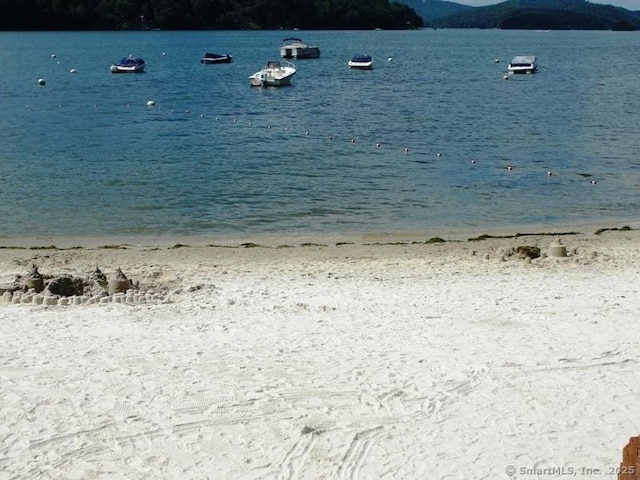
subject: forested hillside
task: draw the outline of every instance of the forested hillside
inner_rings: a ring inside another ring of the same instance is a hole
[[[438,28],[566,29],[613,30],[640,30],[640,13],[609,5],[594,4],[583,0],[511,0],[484,7],[472,7],[444,0],[406,0],[402,3],[386,0],[60,0],[0,0],[0,30],[103,30],[136,29],[191,30],[218,29],[330,29],[335,30],[380,29],[410,29],[431,26]]]
[[[431,22],[434,27],[441,28],[484,28],[529,29],[620,30],[633,30],[640,29],[640,14],[622,8],[609,5],[594,4],[583,0],[509,0],[498,4],[468,9],[462,12],[452,15],[435,19]]]
[[[426,23],[430,23],[436,19],[452,15],[466,11],[474,10],[475,8],[470,6],[445,0],[402,0],[405,4],[414,9],[417,14],[421,16]]]
[[[400,29],[419,28],[423,26],[423,20],[407,5],[386,0],[132,0],[0,0],[0,30],[81,30],[122,29],[267,29],[290,28],[313,29]]]

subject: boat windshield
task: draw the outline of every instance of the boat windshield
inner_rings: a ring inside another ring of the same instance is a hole
[[[138,58],[126,57],[121,60],[120,64],[125,65],[140,65],[144,63],[144,59]]]

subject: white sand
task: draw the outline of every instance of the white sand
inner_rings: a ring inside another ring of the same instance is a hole
[[[9,284],[35,263],[43,274],[87,275],[98,265],[108,275],[118,266],[145,291],[154,290],[162,300],[148,303],[59,306],[0,303],[0,479],[299,479],[501,479],[513,472],[518,479],[556,478],[574,472],[573,478],[614,479],[627,438],[640,433],[640,322],[640,230],[562,236],[571,256],[565,259],[542,258],[528,262],[515,256],[502,258],[512,245],[538,245],[545,253],[554,237],[543,236],[425,244],[356,241],[348,244],[303,245],[289,242],[290,248],[228,248],[207,246],[110,249],[92,247],[72,250],[0,249],[0,286]]]

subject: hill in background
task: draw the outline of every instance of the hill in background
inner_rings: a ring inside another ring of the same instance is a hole
[[[620,7],[590,3],[584,0],[508,0],[498,4],[482,7],[473,7],[440,0],[404,0],[407,4],[431,26],[435,28],[477,28],[579,30],[640,30],[640,11],[630,11]]]
[[[441,18],[476,9],[477,8],[457,3],[444,0],[404,0],[403,3],[410,7],[419,15],[423,18],[425,22],[430,23],[435,20]]]
[[[130,30],[153,29],[174,30],[243,29],[366,30],[378,28],[388,30],[416,29],[424,26],[438,28],[478,28],[566,30],[640,30],[640,12],[609,5],[594,4],[584,0],[508,0],[498,4],[482,7],[472,7],[445,0],[403,0],[403,4],[393,0],[306,0],[302,1],[280,0],[179,0],[0,0],[0,30]]]
[[[421,28],[424,20],[405,4],[387,0],[306,0],[302,1],[276,0],[268,2],[261,0],[46,0],[0,0],[0,30],[142,30],[151,29],[174,30],[223,30],[261,29],[270,30],[282,29],[331,30],[369,30],[377,28],[395,30]]]

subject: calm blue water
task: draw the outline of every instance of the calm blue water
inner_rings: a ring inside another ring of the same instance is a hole
[[[302,39],[321,48],[321,59],[297,61],[298,72],[290,88],[252,89],[247,79],[269,59],[278,59],[280,42],[293,32],[138,32],[0,33],[0,235],[215,235],[259,233],[360,232],[416,231],[443,228],[487,229],[529,224],[558,224],[636,220],[640,202],[640,172],[638,130],[640,106],[640,42],[639,33],[428,30],[421,31],[295,32]],[[541,65],[540,74],[503,79],[509,59],[518,54],[537,54]],[[148,72],[137,75],[112,75],[109,64],[130,53],[145,58]],[[371,54],[377,62],[373,71],[349,71],[346,63],[354,53]],[[227,65],[200,65],[199,60],[205,51],[234,54],[234,62]]]

